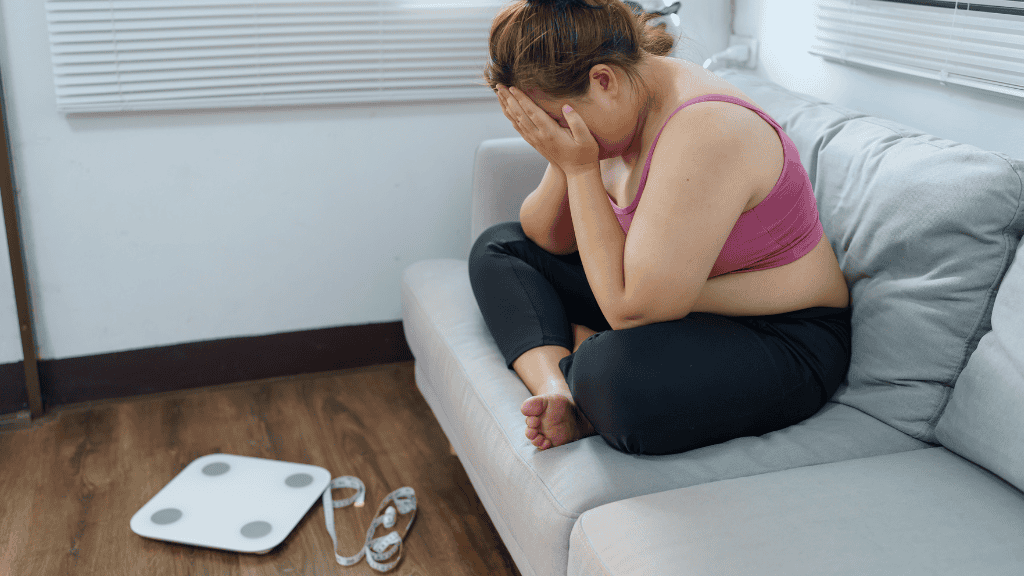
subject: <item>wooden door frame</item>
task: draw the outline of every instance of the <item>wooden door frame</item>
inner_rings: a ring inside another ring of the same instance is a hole
[[[2,74],[0,74],[0,128],[3,132],[0,141],[0,193],[10,258],[13,283],[24,358],[25,383],[32,419],[42,416],[44,408],[40,388],[37,351],[35,341],[23,247],[14,182],[14,173],[4,96]]]

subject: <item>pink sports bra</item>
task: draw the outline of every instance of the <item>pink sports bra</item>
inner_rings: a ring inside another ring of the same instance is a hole
[[[686,106],[707,101],[723,101],[743,106],[757,113],[775,129],[783,146],[784,164],[780,177],[771,191],[757,206],[741,214],[726,241],[710,273],[709,278],[728,273],[763,270],[781,266],[793,262],[811,251],[824,235],[809,177],[800,161],[795,145],[778,123],[758,108],[737,97],[718,94],[709,94],[687,101],[670,114],[669,119]],[[620,208],[608,196],[622,229],[627,233],[645,186],[654,150],[665,124],[653,141],[645,163],[636,197],[629,207]]]

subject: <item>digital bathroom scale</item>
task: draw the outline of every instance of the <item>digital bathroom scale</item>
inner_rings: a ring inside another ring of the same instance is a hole
[[[217,453],[200,457],[190,463],[131,517],[130,526],[134,533],[147,538],[237,552],[262,554],[268,552],[283,541],[331,483],[331,474],[323,467],[275,460]]]

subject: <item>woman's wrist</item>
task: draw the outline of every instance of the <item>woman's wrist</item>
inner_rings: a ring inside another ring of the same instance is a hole
[[[595,172],[600,176],[601,170],[601,165],[596,162],[591,162],[586,164],[577,164],[567,165],[563,167],[559,166],[558,168],[565,177],[566,182],[573,178],[586,177]]]
[[[598,162],[593,162],[585,164],[569,165],[560,168],[566,179],[567,185],[573,180],[590,178],[596,174],[600,178],[600,166]]]

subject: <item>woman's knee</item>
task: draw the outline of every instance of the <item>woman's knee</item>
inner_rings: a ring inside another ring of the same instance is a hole
[[[493,276],[496,266],[509,252],[508,245],[525,237],[520,224],[516,222],[507,222],[494,225],[483,231],[474,242],[468,258],[468,267],[470,280],[474,287],[482,282],[486,283],[488,278]]]
[[[493,225],[482,232],[474,242],[470,252],[470,262],[472,262],[489,251],[503,251],[504,247],[510,243],[523,241],[527,238],[520,223],[515,221],[511,221]]]
[[[635,357],[630,358],[632,342],[624,341],[621,331],[606,330],[593,335],[583,342],[572,356],[565,370],[567,381],[576,403],[601,436],[623,430],[633,430],[644,424],[647,405],[652,399],[643,393],[642,375],[634,373],[630,366],[636,366]]]

